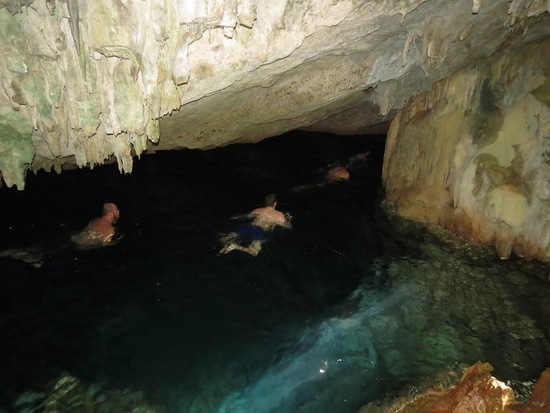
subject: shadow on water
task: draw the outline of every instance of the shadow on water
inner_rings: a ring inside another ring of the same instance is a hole
[[[38,389],[64,370],[87,382],[103,382],[113,388],[141,389],[148,400],[165,405],[170,412],[353,412],[370,400],[381,400],[459,363],[471,363],[480,359],[490,361],[506,380],[532,380],[549,362],[548,325],[543,322],[550,314],[544,299],[548,293],[547,266],[512,260],[505,263],[495,260],[491,252],[436,235],[425,226],[389,216],[380,208],[383,138],[369,137],[344,138],[327,135],[294,133],[253,145],[233,146],[212,151],[187,151],[154,154],[135,162],[132,175],[119,175],[116,166],[29,177],[25,192],[5,190],[0,202],[0,210],[7,218],[0,228],[0,248],[20,249],[39,256],[44,264],[39,268],[8,258],[0,258],[2,276],[0,333],[1,355],[0,395],[4,406],[23,390]],[[231,216],[259,207],[268,192],[278,193],[280,209],[293,215],[292,230],[276,230],[260,255],[256,258],[237,252],[218,257],[218,234],[236,227]],[[67,243],[70,233],[82,228],[106,200],[119,204],[121,242],[105,249],[82,251]],[[351,181],[293,191],[298,186],[318,182],[328,164],[345,163],[350,155],[370,149],[369,161],[354,166]]]

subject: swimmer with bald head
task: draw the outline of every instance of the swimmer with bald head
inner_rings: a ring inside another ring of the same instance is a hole
[[[102,210],[102,216],[92,219],[84,230],[72,236],[71,239],[75,244],[82,246],[98,246],[110,244],[113,240],[116,230],[113,224],[117,222],[120,216],[120,212],[115,203],[104,203]]]

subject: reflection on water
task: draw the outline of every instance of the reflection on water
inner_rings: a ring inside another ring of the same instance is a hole
[[[4,287],[1,292],[0,342],[5,346],[0,362],[7,374],[0,376],[2,406],[25,390],[35,390],[65,371],[88,383],[99,383],[113,389],[142,390],[146,400],[164,405],[169,412],[354,412],[368,401],[388,399],[407,389],[416,389],[441,372],[480,360],[492,362],[497,377],[517,383],[534,380],[550,362],[548,266],[519,260],[499,261],[489,249],[469,245],[443,232],[386,214],[379,204],[382,141],[295,134],[262,143],[207,152],[187,151],[142,158],[131,176],[119,176],[114,166],[53,176],[30,177],[26,192],[8,191],[0,201],[1,212],[12,219],[1,228],[1,248],[41,253],[41,268],[8,258],[0,258]],[[258,207],[268,192],[278,192],[280,209],[293,215],[293,230],[275,232],[258,258],[236,252],[219,257],[217,236],[234,226],[229,217]],[[103,250],[78,251],[66,241],[71,232],[82,228],[106,200],[118,203],[121,210],[121,242]],[[294,191],[295,187],[317,182],[323,173],[322,167],[366,150],[372,151],[368,163],[354,166],[351,181]]]

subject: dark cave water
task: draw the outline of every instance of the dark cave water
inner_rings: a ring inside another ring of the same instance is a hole
[[[165,406],[168,412],[355,412],[364,403],[396,397],[401,391],[417,391],[427,379],[480,359],[494,364],[496,376],[516,386],[534,381],[550,361],[549,266],[512,259],[502,263],[490,249],[473,246],[440,231],[440,236],[426,226],[387,215],[380,206],[382,191],[380,180],[384,137],[340,137],[295,132],[254,145],[233,146],[211,151],[160,152],[135,161],[132,175],[119,175],[116,165],[28,177],[26,191],[0,190],[0,250],[14,249],[42,258],[41,268],[10,258],[0,258],[1,289],[0,294],[0,403],[6,410],[20,392],[39,389],[64,371],[87,383],[102,383],[110,388],[142,390],[146,400]],[[230,217],[261,205],[265,194],[277,192],[280,210],[293,214],[292,230],[276,230],[258,258],[237,252],[219,256],[218,234],[231,230],[238,223]],[[70,234],[84,227],[106,201],[118,203],[121,213],[119,243],[102,249],[78,250],[68,242]],[[324,167],[367,149],[371,152],[368,162],[354,164],[351,181],[293,189],[319,181]]]

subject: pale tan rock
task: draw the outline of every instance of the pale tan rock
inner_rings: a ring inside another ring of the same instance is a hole
[[[550,127],[550,112],[545,85],[549,82],[547,68],[550,63],[550,42],[546,41],[502,55],[497,61],[481,63],[433,86],[430,91],[412,98],[391,123],[385,154],[383,176],[387,197],[398,213],[445,226],[471,241],[494,245],[500,257],[507,258],[513,253],[524,257],[550,261],[550,205],[547,201],[550,191],[550,143],[548,139]]]

